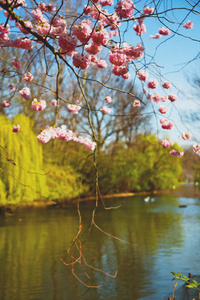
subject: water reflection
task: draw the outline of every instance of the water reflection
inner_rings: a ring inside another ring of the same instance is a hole
[[[143,197],[127,198],[120,209],[105,211],[100,207],[97,211],[95,219],[97,225],[107,232],[122,239],[139,246],[129,245],[110,238],[93,227],[88,237],[84,232],[91,220],[91,212],[95,203],[80,204],[83,220],[83,229],[82,242],[86,241],[83,245],[83,252],[87,261],[97,268],[101,268],[106,272],[114,274],[118,268],[118,275],[115,279],[111,279],[105,286],[99,289],[89,289],[79,283],[73,276],[70,269],[61,263],[60,258],[66,258],[66,251],[75,235],[78,227],[78,220],[75,206],[70,206],[65,209],[49,209],[25,211],[10,217],[0,217],[0,300],[54,299],[58,300],[75,299],[161,299],[172,289],[170,271],[175,271],[199,273],[198,266],[200,261],[198,251],[200,243],[199,233],[200,225],[200,212],[199,199],[187,198],[166,195],[156,196],[155,202],[146,203]],[[79,276],[89,284],[102,284],[107,277],[99,272],[92,272],[86,266],[85,270],[91,278],[86,277],[82,269],[77,264],[76,271]],[[179,204],[185,201],[188,205],[185,209],[179,208]],[[122,199],[113,199],[107,204],[120,203]],[[22,218],[21,222],[16,220]]]

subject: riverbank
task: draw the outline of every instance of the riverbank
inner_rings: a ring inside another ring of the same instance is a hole
[[[65,207],[69,205],[70,204],[76,204],[81,202],[85,202],[92,201],[96,200],[96,197],[92,196],[87,196],[89,197],[74,198],[76,199],[57,201],[59,200],[49,200],[43,201],[37,200],[28,202],[23,202],[15,204],[12,204],[0,205],[0,214],[12,214],[16,211],[22,210],[25,209],[38,208],[42,208],[54,206]],[[123,198],[136,196],[141,195],[157,194],[159,192],[157,191],[148,192],[142,191],[144,192],[124,193],[117,193],[105,195],[102,195],[102,199],[119,198],[117,197]],[[99,200],[101,200],[100,197]]]
[[[85,202],[92,201],[96,200],[96,197],[92,196],[87,196],[89,197],[84,197],[76,198],[69,200],[63,200],[59,201],[58,199],[52,200],[48,200],[44,201],[38,200],[28,202],[23,202],[16,204],[14,204],[0,205],[0,214],[7,214],[5,213],[11,214],[17,211],[25,209],[30,209],[35,208],[35,209],[51,207],[55,206],[62,207],[66,207],[71,204],[72,204],[76,205],[79,201],[79,203]],[[154,191],[148,192],[147,191],[127,193],[116,193],[104,195],[102,195],[102,199],[104,200],[112,198],[124,198],[143,195],[145,196],[149,196],[159,194],[173,193],[177,196],[184,194],[187,199],[187,197],[190,197],[199,198],[200,196],[200,191],[199,186],[198,186],[191,184],[183,183],[179,188],[171,190]],[[192,191],[187,187],[190,186],[194,187]],[[99,196],[99,201],[101,201],[101,199]],[[184,193],[183,192],[184,189]]]

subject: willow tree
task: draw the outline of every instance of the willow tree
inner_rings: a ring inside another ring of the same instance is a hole
[[[46,176],[42,170],[43,164],[42,148],[31,129],[31,122],[29,118],[23,115],[17,115],[13,120],[9,120],[4,116],[0,116],[0,143],[1,147],[0,164],[0,205],[25,201],[31,201],[35,199],[44,199],[44,197],[48,196],[48,190],[46,184]],[[13,125],[17,124],[20,122],[21,128],[20,132],[13,132]]]

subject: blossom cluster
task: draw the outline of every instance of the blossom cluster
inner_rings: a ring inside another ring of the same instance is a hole
[[[73,141],[84,145],[88,148],[87,149],[92,151],[95,149],[96,145],[97,144],[90,139],[86,137],[86,138],[81,137],[83,136],[78,136],[77,138],[76,134],[72,131],[67,129],[65,125],[60,126],[62,127],[48,127],[41,132],[37,137],[38,141],[42,143],[46,143],[50,141],[52,139],[58,138],[65,141]]]
[[[174,124],[174,122],[169,120],[165,118],[161,118],[160,120],[161,126],[164,130],[165,129],[171,130],[173,128]]]
[[[104,106],[99,110],[106,114],[110,114],[111,112],[111,108],[107,107],[108,106]]]
[[[74,67],[84,71],[90,67],[101,69],[105,69],[111,64],[112,70],[112,74],[127,79],[130,77],[129,69],[133,66],[137,77],[141,82],[146,98],[156,103],[163,102],[173,103],[178,100],[178,96],[174,93],[169,93],[164,96],[162,96],[157,93],[152,94],[147,91],[156,89],[159,85],[158,80],[154,78],[147,81],[149,73],[146,69],[148,64],[144,63],[142,70],[140,62],[143,58],[145,51],[142,43],[132,45],[123,41],[119,33],[120,24],[126,21],[126,19],[131,20],[132,32],[139,37],[146,33],[145,19],[154,13],[154,7],[143,7],[141,11],[138,10],[132,0],[121,0],[114,4],[114,0],[94,0],[89,2],[84,7],[81,17],[77,17],[69,27],[67,19],[60,14],[55,13],[57,9],[56,5],[47,4],[43,2],[38,4],[36,8],[30,11],[30,15],[28,20],[21,18],[14,18],[12,14],[8,11],[3,12],[8,21],[0,25],[0,46],[30,50],[34,47],[35,43],[39,43],[49,46],[49,49],[53,49],[51,52],[66,61],[66,65],[73,69]],[[74,133],[62,126],[61,128],[56,128],[48,127],[38,136],[38,140],[45,143],[49,140],[56,137],[66,140],[72,140],[84,144],[89,150],[95,147],[89,139],[80,137],[76,137]],[[12,70],[22,78],[24,83],[31,83],[35,77],[26,69],[23,75],[21,61],[14,57],[11,64]],[[46,101],[34,98],[31,104],[32,110],[41,111],[46,108]],[[9,0],[4,2],[10,4],[10,11],[26,6],[25,0],[17,0],[13,2]],[[170,28],[161,27],[155,35],[151,35],[150,38],[155,39],[170,35]],[[26,100],[31,100],[31,92],[29,86],[19,88],[18,93]],[[175,124],[166,118],[160,118],[161,128],[171,130]],[[66,108],[76,116],[81,108],[80,103],[78,105],[70,104]],[[158,110],[162,114],[167,114],[170,108],[165,105],[161,105]],[[107,106],[102,106],[99,110],[105,114],[111,114],[111,108]],[[165,81],[161,84],[163,89],[168,90],[171,88],[171,82]],[[181,26],[187,29],[193,28],[193,23],[189,20]],[[108,51],[108,62],[100,56],[104,51]],[[4,99],[2,106],[5,108],[11,105],[10,101]],[[11,92],[15,93],[17,89],[12,83],[8,87]],[[182,137],[185,141],[191,137],[190,133],[183,133]],[[142,103],[138,100],[133,101],[133,107],[139,107]],[[112,101],[111,97],[107,96],[103,101],[109,105]],[[17,38],[13,39],[14,33],[10,30],[17,27]],[[172,155],[181,156],[181,153],[172,150]],[[58,104],[57,100],[53,100],[52,105],[56,108]],[[161,145],[167,148],[167,142],[165,141]],[[198,152],[199,146],[196,146],[194,151]],[[119,34],[119,45],[116,40]],[[18,129],[13,127],[13,131],[17,132]],[[1,72],[6,72],[6,66]],[[105,9],[105,6],[109,6],[109,10]],[[115,10],[111,12],[110,6]],[[133,15],[137,13],[137,18]]]
[[[165,139],[161,141],[161,144],[163,148],[169,148],[169,147],[174,145],[174,142],[172,141],[170,141],[166,139]]]
[[[121,47],[116,47],[119,49],[113,49],[110,41],[110,37],[118,35],[117,29],[120,27],[122,19],[130,18],[134,19],[133,15],[135,6],[132,0],[126,0],[118,1],[114,8],[114,0],[92,1],[91,6],[87,5],[84,8],[84,14],[89,18],[74,23],[72,28],[68,31],[68,25],[66,20],[61,16],[50,16],[52,12],[56,11],[56,6],[44,3],[39,3],[37,7],[31,11],[32,20],[23,20],[23,23],[15,21],[15,25],[24,36],[19,36],[16,40],[12,40],[9,36],[10,32],[10,25],[0,24],[0,46],[15,47],[29,50],[33,48],[33,41],[41,43],[45,40],[52,39],[57,42],[57,49],[64,55],[73,57],[73,65],[77,68],[86,69],[91,65],[95,65],[99,68],[107,68],[107,63],[100,58],[94,58],[90,56],[95,56],[102,51],[103,47],[108,45],[111,52],[110,56],[110,60],[113,65],[113,69],[112,73],[117,76],[121,76],[126,79],[129,78],[128,69],[128,64],[133,60],[138,60],[144,55],[144,50],[141,44],[134,46],[126,44]],[[144,23],[145,17],[153,13],[154,8],[148,7],[144,7],[138,22],[133,27],[137,35],[145,34],[146,30]],[[113,6],[115,12],[109,13],[104,7],[107,6]],[[33,32],[39,35],[38,40],[28,38]],[[81,52],[77,51],[78,47],[80,50],[80,43],[84,46]],[[17,69],[21,66],[17,62],[13,62]],[[4,11],[5,16],[9,17],[8,11]],[[95,27],[92,23],[92,19],[95,20]],[[117,63],[119,57],[121,57],[120,62]],[[14,20],[10,17],[10,21]],[[25,7],[25,0],[23,4]],[[88,54],[83,53],[86,51]],[[112,55],[114,56],[112,60]]]
[[[39,100],[39,102],[36,98],[32,101],[32,105],[31,106],[33,110],[40,111],[44,110],[46,107],[46,101],[44,100]]]
[[[68,104],[67,108],[69,112],[71,112],[75,115],[77,115],[79,112],[81,108],[81,106],[79,105]]]
[[[173,146],[174,144],[174,142],[166,139],[165,139],[161,141],[161,144],[163,148],[169,148]],[[174,149],[171,149],[169,153],[174,156],[181,157],[185,154],[184,153],[183,151],[178,151]]]
[[[183,151],[178,151],[174,149],[173,148],[170,152],[170,154],[176,156],[181,157],[185,154],[184,153]]]
[[[20,129],[20,125],[14,125],[12,131],[15,132],[19,132]]]

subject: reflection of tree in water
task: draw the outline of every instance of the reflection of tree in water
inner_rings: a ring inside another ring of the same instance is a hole
[[[114,211],[110,211],[106,214],[101,212],[97,213],[96,218],[96,223],[100,225],[106,231],[124,240],[139,245],[137,246],[125,244],[110,238],[98,238],[99,257],[103,269],[107,271],[113,269],[116,265],[119,271],[117,278],[110,283],[114,289],[115,293],[111,299],[118,299],[119,295],[126,293],[126,299],[131,299],[134,294],[134,299],[138,299],[139,296],[151,294],[151,288],[150,288],[152,272],[156,263],[156,255],[160,249],[166,250],[169,254],[173,252],[173,248],[181,247],[182,241],[182,225],[181,227],[182,218],[181,214],[173,214],[179,203],[178,199],[174,198],[172,203],[168,197],[163,197],[160,203],[155,204],[146,205],[141,198],[133,198],[128,199],[124,207]],[[95,230],[92,234],[91,240],[100,235]]]
[[[108,211],[99,210],[96,215],[96,223],[104,230],[126,241],[140,245],[136,247],[113,239],[93,228],[88,238],[87,233],[82,235],[82,240],[87,240],[83,245],[83,253],[90,264],[114,275],[116,267],[119,271],[116,279],[111,279],[105,286],[99,289],[88,289],[82,285],[72,276],[70,268],[66,267],[60,262],[60,258],[65,259],[65,255],[77,229],[77,219],[76,208],[51,210],[35,211],[20,213],[21,222],[17,222],[17,215],[1,221],[0,242],[0,298],[4,300],[13,300],[17,298],[21,300],[33,299],[35,300],[43,298],[64,300],[69,299],[122,299],[123,294],[125,299],[138,299],[142,292],[151,294],[150,290],[145,286],[150,280],[149,275],[152,271],[156,262],[156,255],[160,247],[173,251],[173,247],[180,247],[181,241],[181,214],[174,214],[168,197],[154,203],[144,203],[142,198],[130,198],[122,207],[116,210]],[[92,284],[104,283],[106,275],[97,272],[93,272],[85,267],[86,271],[91,278],[87,280]],[[87,221],[94,203],[81,204],[83,220],[83,234],[87,226]],[[84,272],[78,264],[75,269],[82,279],[86,277]],[[173,200],[174,208],[178,205],[178,199]]]

